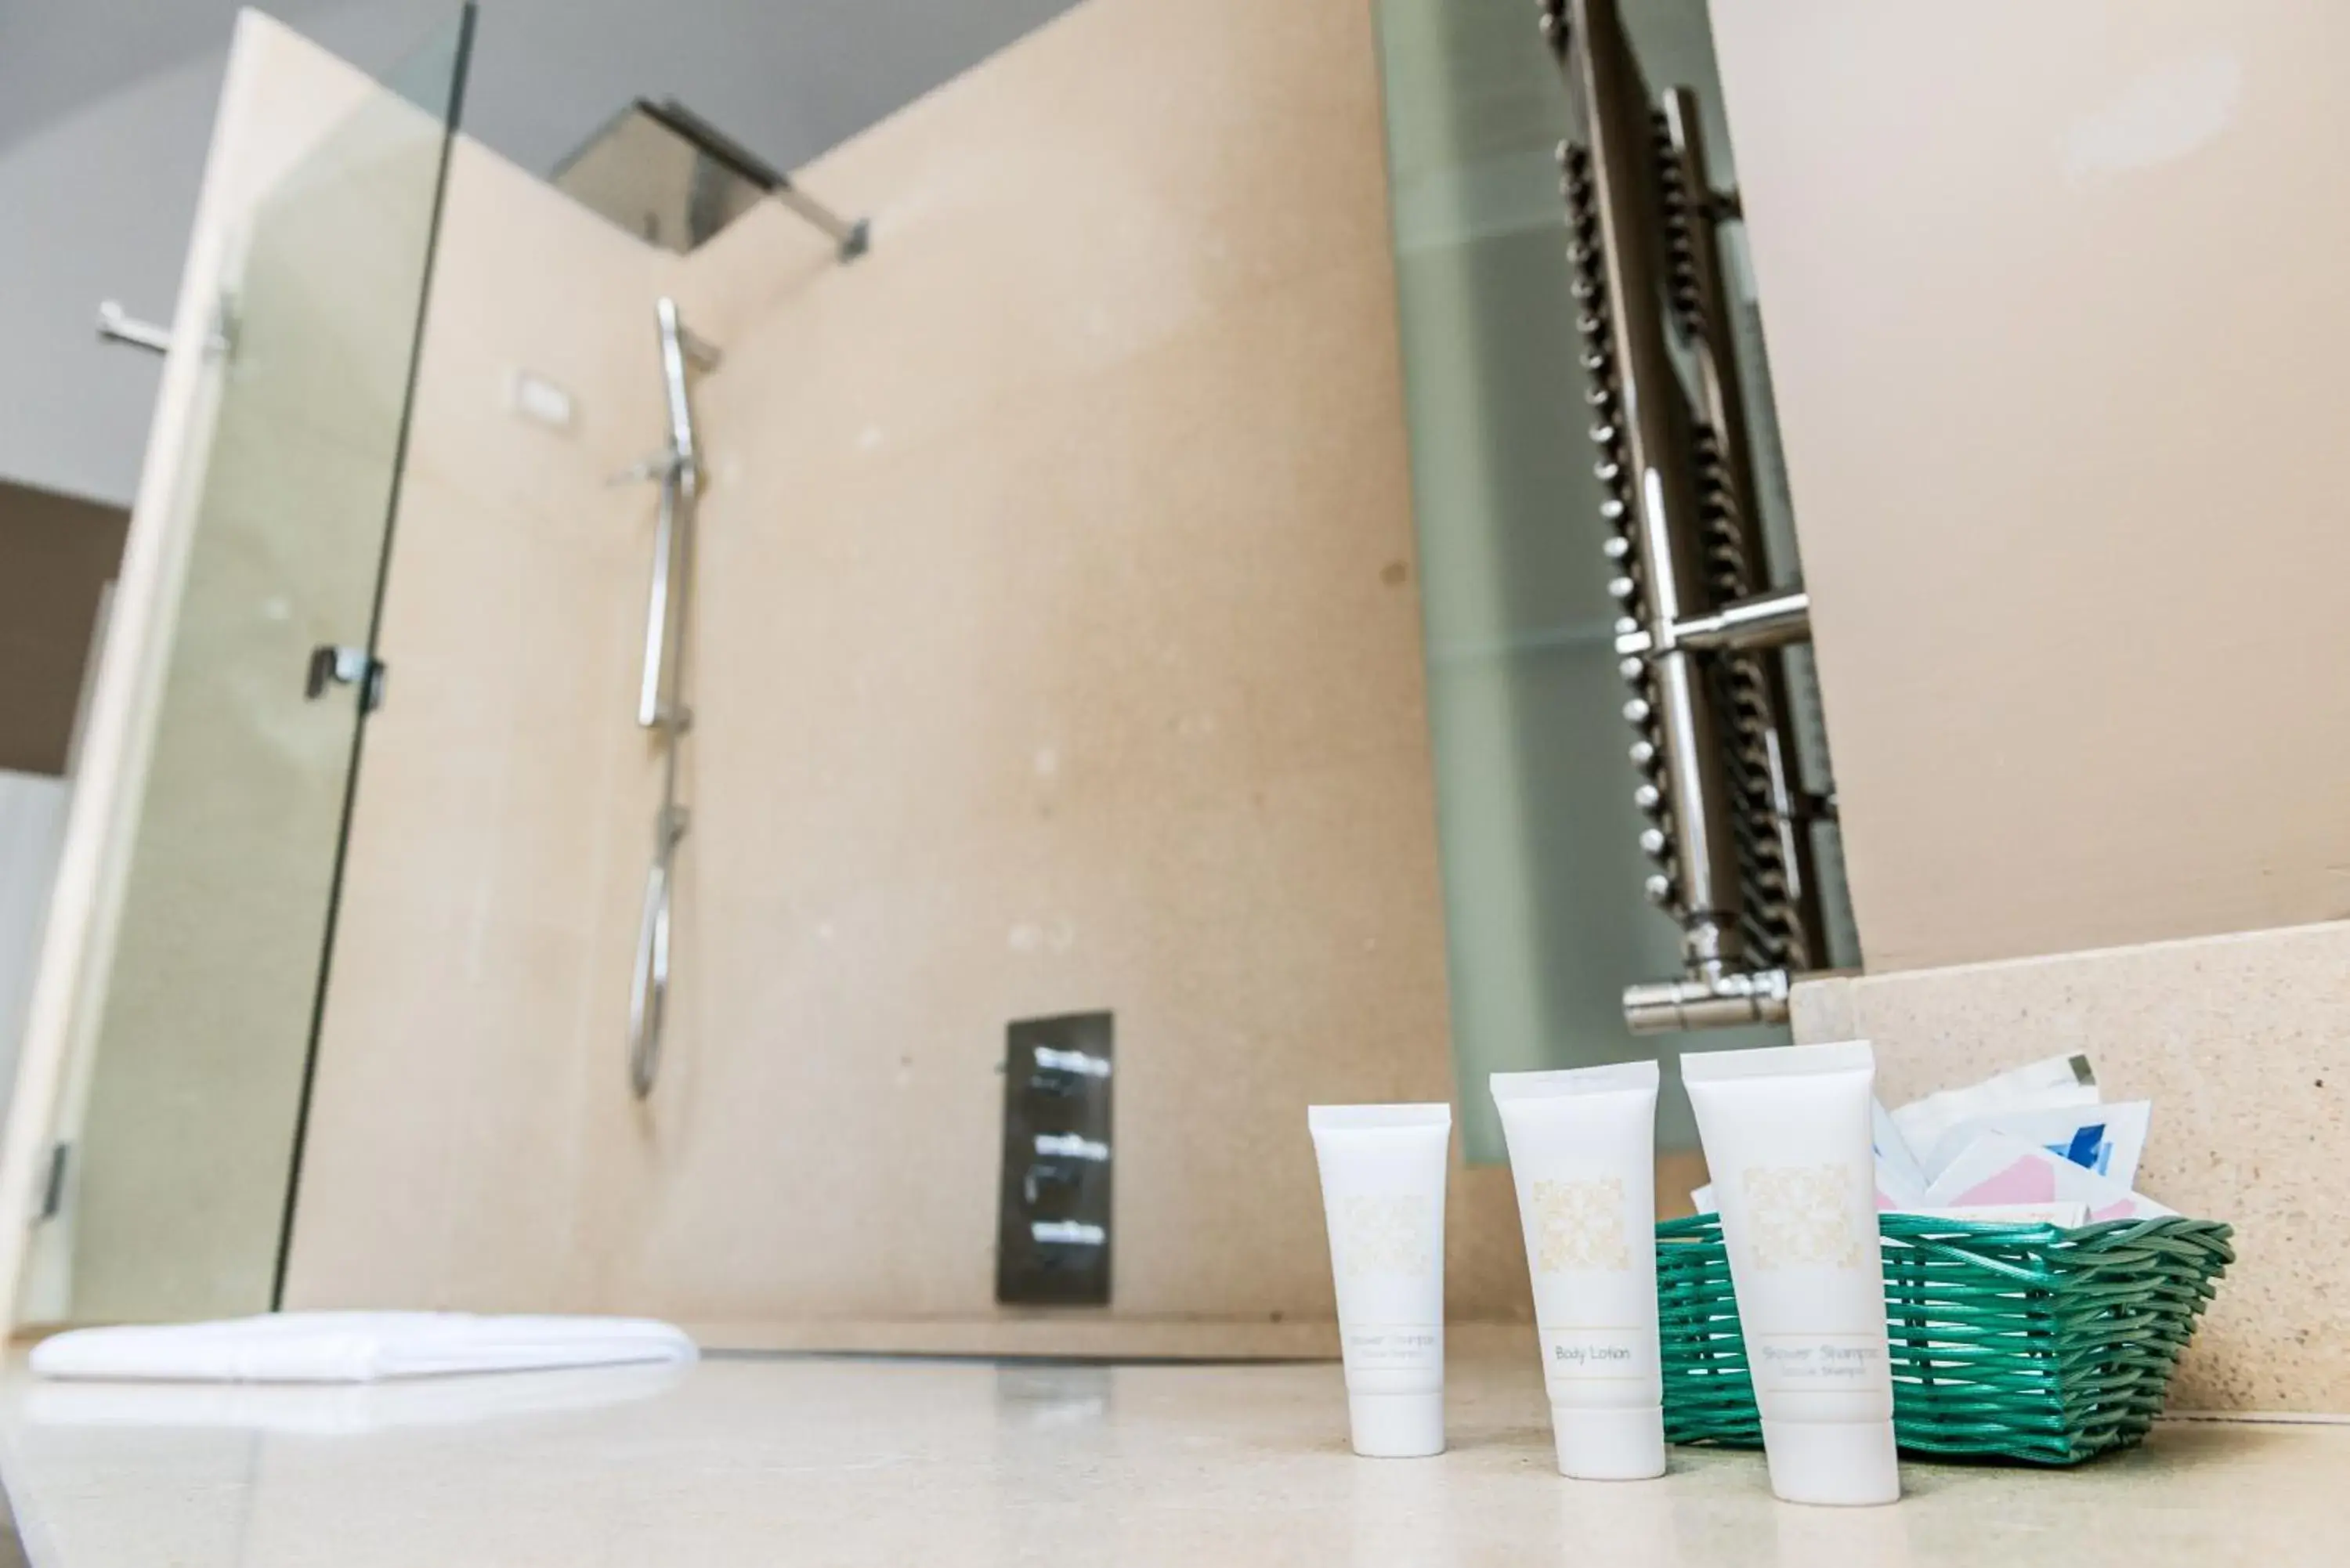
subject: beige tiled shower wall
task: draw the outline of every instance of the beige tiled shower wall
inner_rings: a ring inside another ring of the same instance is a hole
[[[468,145],[458,153],[388,610],[392,694],[369,739],[288,1294],[295,1303],[598,1308],[721,1324],[713,1342],[972,1349],[1327,1350],[1332,1303],[1306,1104],[1451,1096],[1451,1074],[1376,72],[1364,0],[1092,0],[800,173],[812,192],[873,221],[873,254],[847,267],[779,208],[759,210],[681,265],[670,263]],[[626,993],[659,776],[630,717],[652,496],[600,487],[661,430],[649,307],[665,285],[725,361],[696,386],[709,476],[702,511],[674,992],[660,1087],[639,1107],[623,1072]],[[992,1257],[1007,1021],[1096,1007],[1117,1013],[1116,1303],[1106,1318],[1019,1319],[996,1312]],[[1449,1283],[1459,1315],[1523,1317],[1523,1262],[1505,1172],[1456,1169]],[[510,360],[554,376],[579,395],[579,429],[563,441],[502,416],[494,401]]]
[[[2156,1112],[2138,1184],[2149,1194],[2189,1214],[2232,1222],[2239,1257],[2180,1370],[2173,1404],[2183,1408],[2350,1412],[2350,1241],[2343,1237],[2341,1189],[2350,1050],[2343,1022],[2350,1002],[2350,923],[2326,924],[2029,960],[1825,981],[1796,988],[1794,1028],[1800,1041],[1867,1037],[1877,1044],[1882,1092],[1892,1105],[2040,1055],[2087,1053],[2108,1099],[2153,1098]]]
[[[2343,1304],[2350,1287],[2339,1159],[2350,960],[2350,713],[2339,676],[2350,656],[2339,585],[2350,568],[2350,494],[2335,473],[2350,327],[2338,262],[2350,240],[2335,149],[2350,127],[2337,67],[2350,50],[2350,8],[2270,1],[2096,0],[1714,0],[1711,7],[1808,582],[1866,979],[1797,989],[1799,1038],[1873,1037],[1890,1101],[2054,1052],[2088,1051],[2110,1095],[2157,1100],[2143,1185],[2168,1204],[2238,1225],[2241,1260],[2181,1376],[2183,1406],[2350,1410]]]
[[[590,1151],[580,1131],[593,1091],[619,1092],[628,960],[609,950],[614,922],[631,921],[650,816],[637,787],[649,745],[631,720],[655,503],[650,486],[608,487],[607,478],[660,446],[664,421],[652,306],[675,259],[644,245],[473,142],[455,146],[391,559],[380,647],[390,668],[387,702],[369,725],[313,1096],[287,1287],[288,1304],[577,1310],[588,1303],[578,1194]],[[514,415],[508,388],[516,371],[541,378],[572,395],[572,424],[557,430]]]
[[[696,1320],[990,1317],[1004,1026],[1011,1018],[1103,1007],[1117,1013],[1116,1317],[1326,1323],[1330,1284],[1304,1107],[1309,1101],[1450,1097],[1441,935],[1375,64],[1361,0],[1267,6],[1239,0],[1094,0],[806,171],[807,188],[873,222],[873,254],[847,267],[779,210],[756,213],[688,264],[683,304],[729,356],[701,400],[712,464],[696,608],[694,822],[681,890],[681,972],[670,1061],[649,1116],[602,1103],[591,1176],[602,1299]],[[1457,1171],[1451,1296],[1471,1314],[1521,1311],[1523,1262],[1503,1173]]]
[[[2350,55],[2350,7],[2273,0],[1713,0],[1712,12],[1816,633],[1852,890],[1867,969],[1879,972],[2350,917],[2350,711],[2338,677],[2350,657],[2340,586],[2350,570],[2350,493],[2332,461],[2349,407],[2350,308],[2338,264],[2350,244],[2338,159],[2350,122],[2338,67]]]

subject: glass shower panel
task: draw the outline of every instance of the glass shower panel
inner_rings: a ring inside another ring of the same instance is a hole
[[[195,494],[182,582],[132,820],[110,948],[93,946],[94,1036],[80,1039],[62,1114],[52,1216],[36,1234],[21,1314],[34,1320],[135,1321],[257,1313],[273,1305],[363,717],[375,691],[374,637],[447,159],[472,35],[469,5],[379,84],[257,202],[234,238],[204,374],[213,413],[193,439],[206,449],[182,466]],[[292,64],[339,92],[348,67],[310,51]]]
[[[1473,1161],[1505,1158],[1485,1079],[1491,1072],[1577,1065],[1785,1042],[1783,1028],[1761,1027],[1634,1037],[1622,1017],[1624,986],[1679,972],[1679,930],[1647,902],[1634,786],[1599,514],[1555,149],[1570,127],[1567,92],[1525,0],[1382,0],[1378,11],[1399,306],[1443,864],[1454,1054],[1466,1150]],[[1636,43],[1659,80],[1696,82],[1718,121],[1718,83],[1702,0],[1657,0],[1633,7]],[[1676,1075],[1669,1071],[1659,1114],[1659,1148],[1694,1148],[1695,1130]],[[1757,431],[1773,487],[1777,454],[1767,426]]]

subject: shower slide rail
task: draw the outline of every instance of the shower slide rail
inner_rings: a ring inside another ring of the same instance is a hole
[[[718,368],[720,351],[685,328],[674,298],[658,299],[656,317],[668,429],[666,447],[616,478],[616,483],[657,481],[660,499],[649,591],[642,670],[634,718],[639,726],[656,734],[662,749],[662,796],[654,822],[654,845],[647,876],[631,986],[628,1030],[629,1075],[637,1098],[649,1098],[659,1079],[671,981],[677,858],[691,818],[681,799],[680,754],[694,717],[685,696],[685,670],[699,493],[704,478],[691,402],[690,374]],[[842,220],[674,102],[662,106],[639,105],[733,165],[837,241],[841,261],[854,260],[868,249],[869,231],[865,222]]]
[[[675,301],[665,296],[657,302],[656,314],[669,427],[667,446],[619,477],[619,482],[653,480],[660,487],[636,722],[657,736],[662,750],[662,794],[654,826],[654,846],[647,876],[630,992],[628,1050],[629,1086],[639,1099],[650,1096],[659,1078],[671,976],[673,898],[677,857],[691,815],[680,800],[680,752],[693,718],[683,694],[697,500],[702,476],[688,382],[691,369],[714,368],[720,356],[683,327]]]

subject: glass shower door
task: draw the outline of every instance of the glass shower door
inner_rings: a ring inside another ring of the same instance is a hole
[[[151,445],[125,576],[150,572],[148,613],[110,639],[105,658],[151,664],[142,692],[126,699],[112,766],[116,799],[103,826],[88,924],[18,1305],[20,1320],[95,1322],[222,1316],[268,1310],[276,1296],[364,719],[383,687],[373,648],[451,142],[473,26],[468,5],[385,80],[376,81],[251,12],[238,26],[186,286],[204,294],[198,333],[183,306]],[[282,166],[289,137],[307,143],[290,166]]]

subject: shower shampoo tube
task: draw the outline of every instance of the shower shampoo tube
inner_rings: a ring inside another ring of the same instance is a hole
[[[1593,1480],[1640,1480],[1665,1474],[1654,1219],[1654,1129],[1659,1071],[1653,1061],[1575,1070],[1492,1075],[1489,1083],[1503,1125],[1526,1246],[1559,1470],[1565,1476]]]
[[[1328,1228],[1353,1445],[1359,1455],[1378,1458],[1427,1457],[1443,1452],[1443,1219],[1451,1114],[1448,1104],[1309,1106]]]
[[[1866,1041],[1686,1055],[1680,1064],[1710,1168],[1760,1414],[1773,1490],[1787,1501],[1837,1505],[1888,1504],[1899,1497],[1881,1255],[1871,1146],[1873,1052]]]

